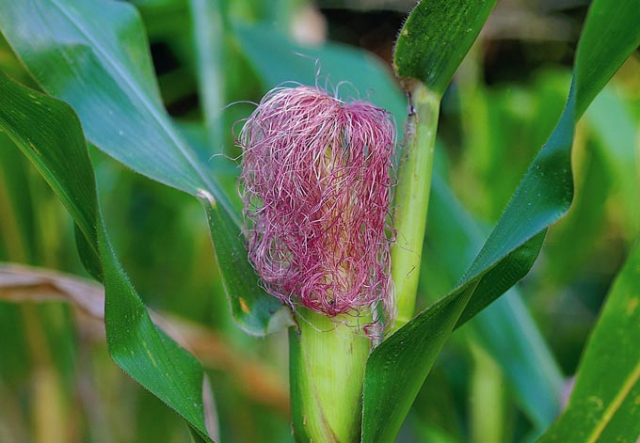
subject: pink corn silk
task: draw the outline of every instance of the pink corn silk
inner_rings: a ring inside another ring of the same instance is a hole
[[[298,303],[319,313],[330,316],[364,308],[381,301],[391,313],[390,242],[386,235],[391,183],[390,168],[395,139],[395,127],[385,111],[363,101],[345,103],[316,88],[302,86],[293,88],[278,88],[267,94],[247,121],[240,135],[239,144],[243,149],[240,187],[243,201],[248,254],[267,291],[293,307]]]

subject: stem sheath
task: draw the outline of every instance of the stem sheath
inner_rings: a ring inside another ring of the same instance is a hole
[[[296,441],[300,443],[356,443],[360,440],[361,400],[365,365],[370,349],[370,341],[362,332],[361,325],[369,323],[371,319],[345,314],[332,319],[305,309],[300,309],[296,316],[299,328],[290,328],[290,378],[293,422]]]
[[[440,102],[440,96],[418,82],[412,90],[411,104],[415,112],[409,117],[405,139],[405,152],[399,170],[395,201],[394,226],[397,233],[397,240],[391,251],[392,273],[397,303],[398,312],[393,331],[397,330],[411,320],[413,316],[420,272],[421,258],[426,225],[434,154],[434,150]]]

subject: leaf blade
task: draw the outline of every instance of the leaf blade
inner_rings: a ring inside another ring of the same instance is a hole
[[[244,246],[240,232],[240,214],[216,177],[211,175],[179,133],[162,106],[141,21],[134,7],[126,3],[101,0],[93,2],[76,2],[64,0],[17,2],[1,0],[0,28],[12,47],[44,90],[70,104],[79,115],[88,139],[98,147],[136,172],[195,196],[204,191],[212,195],[220,208],[226,212],[224,222],[231,224],[219,230],[234,233],[224,240],[211,234],[216,254],[244,255]],[[240,296],[248,301],[248,306],[267,307],[272,312],[280,307],[279,302],[257,286],[247,292],[247,286],[235,286],[232,282],[241,281],[241,276],[254,272],[248,261],[236,261],[236,267],[221,270],[234,317],[241,328],[254,335],[264,335],[269,327],[265,312],[246,312],[237,309]],[[230,261],[234,258],[218,256],[219,261]]]
[[[532,421],[542,431],[554,421],[560,409],[560,394],[563,383],[563,378],[557,364],[529,313],[520,293],[516,287],[512,289],[472,320],[470,333],[498,363],[522,407]],[[464,271],[482,245],[483,229],[461,205],[438,171],[435,171],[432,188],[427,237],[427,242],[433,252],[427,255],[431,260],[422,265],[423,270],[434,262],[437,272],[448,274],[450,281],[455,281]],[[452,248],[448,239],[456,239],[456,246]],[[469,259],[460,260],[461,254]],[[445,264],[438,266],[442,260]]]
[[[496,2],[495,0],[475,0],[433,1],[425,0],[419,2],[411,12],[400,32],[394,55],[394,64],[398,75],[405,82],[418,80],[432,91],[442,95],[462,60],[475,40]]]
[[[602,0],[596,0],[592,5],[585,27],[585,43],[580,42],[574,75],[574,82],[564,111],[559,122],[542,150],[532,164],[484,246],[464,276],[458,287],[433,306],[420,313],[410,322],[386,340],[372,352],[367,365],[365,380],[363,416],[363,442],[392,441],[419,387],[426,377],[444,341],[440,338],[432,342],[424,342],[424,337],[432,328],[432,324],[450,325],[442,322],[441,306],[452,306],[457,298],[464,304],[457,319],[448,312],[448,321],[455,321],[457,326],[462,325],[514,284],[527,273],[536,258],[547,228],[565,214],[571,203],[573,192],[571,165],[571,150],[575,123],[596,95],[640,42],[640,29],[636,25],[640,20],[640,8],[635,8],[633,0],[626,1],[624,6],[628,14],[624,21],[615,25],[617,33],[626,33],[631,43],[613,48],[604,43],[616,42],[617,38],[605,39],[616,34],[592,35],[601,31],[602,25],[591,21],[606,21],[608,9],[620,7]],[[422,353],[423,365],[408,372],[402,368],[398,349],[405,353]],[[598,70],[587,70],[592,77],[582,78],[582,63],[594,63],[594,57],[585,55],[591,52],[597,53]],[[385,404],[388,394],[402,399],[402,404]],[[502,276],[502,269],[509,270],[511,275]],[[400,376],[405,383],[397,383]]]
[[[110,355],[122,369],[188,421],[189,425],[207,441],[211,442],[205,425],[202,392],[203,371],[196,359],[157,329],[151,320],[140,298],[124,273],[112,248],[100,213],[93,172],[80,124],[73,111],[64,103],[28,89],[8,79],[4,74],[0,73],[0,95],[3,105],[0,109],[0,126],[34,164],[60,198],[73,217],[101,268],[106,292],[105,307],[105,324]]]

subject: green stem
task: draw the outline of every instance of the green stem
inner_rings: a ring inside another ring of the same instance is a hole
[[[370,349],[370,341],[362,332],[362,326],[372,320],[368,318],[345,314],[332,319],[305,309],[300,309],[296,316],[299,329],[290,328],[290,378],[293,422],[296,441],[300,443],[355,443],[359,441],[360,433],[362,390],[365,365]]]
[[[404,157],[399,170],[399,182],[396,190],[394,224],[397,234],[397,240],[391,251],[392,275],[397,303],[398,313],[392,332],[398,329],[411,320],[413,316],[420,272],[422,250],[425,232],[432,172],[436,131],[438,122],[440,96],[429,90],[420,83],[416,83],[411,95],[411,104],[415,110],[408,120]]]

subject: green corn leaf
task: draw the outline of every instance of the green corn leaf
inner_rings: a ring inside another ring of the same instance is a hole
[[[587,346],[579,367],[574,388],[566,409],[558,420],[538,442],[543,443],[559,442],[566,443],[623,442],[636,443],[640,435],[640,349],[637,344],[640,339],[640,294],[637,289],[640,278],[640,245],[638,245],[630,256],[609,293],[606,304]]]
[[[216,204],[216,211],[224,211],[226,216],[219,218],[228,225],[218,228],[228,237],[222,238],[211,235],[219,262],[228,262],[245,254],[240,232],[240,217],[216,177],[212,176],[181,136],[162,107],[143,27],[135,8],[125,3],[108,0],[81,2],[66,0],[38,0],[26,2],[0,0],[0,29],[18,56],[42,88],[48,93],[69,103],[79,115],[87,138],[100,149],[136,172],[195,196],[205,193],[212,196]],[[269,328],[268,318],[281,307],[280,303],[257,286],[236,286],[235,283],[254,272],[247,260],[234,260],[236,266],[221,270],[232,308],[240,306],[238,298],[243,297],[242,310],[233,309],[232,313],[240,326],[253,335],[264,335]]]
[[[396,71],[404,83],[420,81],[430,90],[441,96],[451,81],[455,72],[478,35],[497,0],[423,0],[411,12],[400,32],[395,51],[394,60]]]
[[[529,313],[517,288],[512,288],[502,297],[469,322],[470,333],[497,362],[524,410],[540,432],[547,428],[555,419],[560,409],[560,397],[563,381],[559,368]],[[437,170],[433,177],[432,193],[430,201],[429,220],[426,240],[433,251],[433,258],[446,263],[438,272],[445,272],[452,280],[461,276],[482,244],[484,230],[461,205]],[[456,239],[456,248],[451,248],[450,239]],[[429,261],[421,267],[429,266]]]
[[[100,265],[106,292],[105,307],[105,324],[110,354],[116,363],[133,378],[181,415],[204,440],[211,442],[204,421],[203,390],[204,373],[196,359],[155,327],[138,295],[125,274],[110,244],[98,204],[94,174],[79,121],[71,108],[64,103],[28,89],[0,74],[0,127],[30,160],[56,193],[74,219],[92,261]]]
[[[491,235],[455,290],[424,311],[386,340],[372,352],[367,365],[364,392],[363,421],[363,442],[385,442],[392,441],[444,343],[455,327],[463,324],[507,290],[526,274],[535,261],[548,226],[567,212],[573,196],[571,165],[571,149],[575,124],[589,104],[640,42],[640,8],[635,0],[630,0],[613,3],[605,0],[596,0],[591,6],[578,49],[572,87],[566,107],[559,122],[541,152],[533,162]],[[424,76],[420,74],[417,78],[438,91],[443,85],[439,75]],[[433,48],[445,52],[456,45],[452,43]],[[427,41],[447,41],[449,39],[436,35]],[[418,32],[401,33],[401,39],[410,38]],[[427,15],[422,28],[426,32],[430,32]],[[453,50],[452,61],[460,58],[457,52]],[[447,2],[442,2],[441,8],[453,7]],[[451,33],[459,32],[460,26],[455,26]],[[434,29],[444,30],[434,22]],[[399,72],[408,72],[398,65]],[[396,63],[402,58],[396,54]]]

